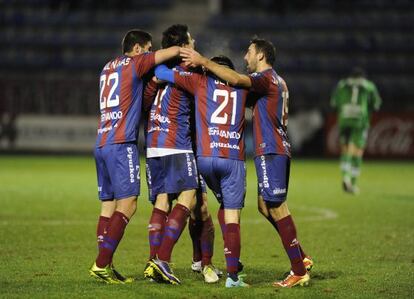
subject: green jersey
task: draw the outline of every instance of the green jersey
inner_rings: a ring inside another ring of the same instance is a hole
[[[341,80],[339,82],[333,93],[331,100],[331,104],[338,112],[338,122],[340,127],[346,126],[363,128],[369,126],[371,112],[379,109],[382,101],[377,89],[374,83],[362,77],[356,78],[349,78]]]

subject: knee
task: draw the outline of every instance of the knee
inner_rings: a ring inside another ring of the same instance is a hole
[[[116,210],[126,215],[129,219],[135,214],[137,207],[137,201],[136,197],[132,197],[126,199],[118,200]]]

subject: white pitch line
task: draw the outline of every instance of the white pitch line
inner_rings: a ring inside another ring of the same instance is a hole
[[[96,220],[27,220],[23,221],[20,219],[15,221],[11,220],[4,220],[0,221],[0,226],[6,226],[10,225],[17,226],[31,226],[35,225],[48,226],[57,226],[96,225]],[[330,220],[338,218],[338,214],[334,211],[326,208],[311,207],[299,206],[294,206],[294,209],[308,212],[310,215],[304,217],[299,215],[300,216],[295,216],[295,220],[303,222],[308,222],[323,221]],[[262,217],[258,218],[242,218],[241,223],[254,224],[261,224],[266,220]],[[149,219],[145,219],[137,215],[131,221],[130,225],[147,225]]]

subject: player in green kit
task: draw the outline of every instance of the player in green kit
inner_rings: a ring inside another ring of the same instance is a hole
[[[333,93],[331,100],[331,104],[336,110],[338,114],[339,138],[340,138],[341,152],[340,164],[342,173],[342,178],[344,191],[355,194],[359,193],[359,189],[356,183],[358,176],[359,176],[363,153],[366,145],[368,131],[370,123],[371,112],[379,110],[382,100],[374,83],[366,79],[364,72],[361,68],[354,68],[349,77],[339,81]]]

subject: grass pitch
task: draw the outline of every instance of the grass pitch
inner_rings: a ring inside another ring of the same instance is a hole
[[[129,225],[115,257],[117,268],[124,274],[138,277],[138,281],[129,285],[103,285],[90,278],[87,271],[96,256],[95,228],[99,211],[94,162],[91,157],[44,157],[0,156],[0,297],[5,298],[240,298],[271,298],[410,298],[414,297],[414,162],[387,162],[369,161],[364,163],[360,181],[361,195],[353,196],[342,193],[337,161],[309,160],[293,160],[288,203],[296,223],[299,239],[305,251],[315,259],[315,266],[311,274],[312,279],[310,287],[285,290],[274,289],[270,284],[277,278],[281,278],[289,268],[289,263],[280,241],[270,225],[258,213],[256,207],[256,177],[253,163],[249,160],[248,167],[246,206],[242,214],[242,260],[245,265],[246,281],[253,286],[248,289],[224,289],[224,278],[216,285],[206,285],[201,275],[190,272],[192,252],[190,237],[186,229],[174,250],[173,259],[176,274],[184,283],[180,286],[161,285],[144,281],[143,272],[148,254],[146,226],[150,215],[151,206],[148,201],[145,179],[141,183],[142,188],[137,213]],[[209,206],[216,224],[216,234],[214,264],[225,270],[221,233],[215,217],[218,205],[209,191]]]

